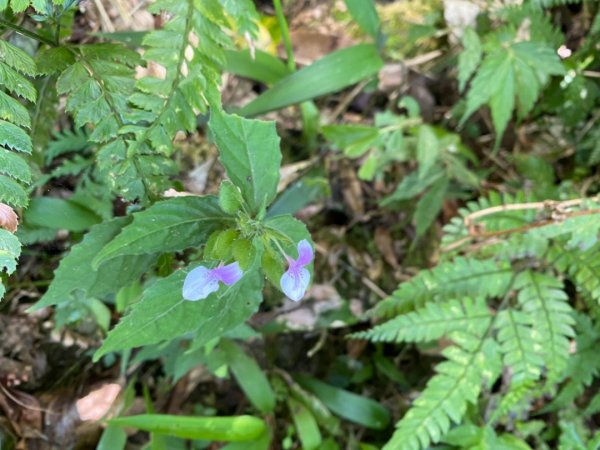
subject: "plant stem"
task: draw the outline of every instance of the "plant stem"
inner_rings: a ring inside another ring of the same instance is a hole
[[[296,65],[294,57],[293,50],[288,27],[283,11],[281,0],[274,0],[274,4],[276,16],[281,32],[283,41],[287,56],[287,62],[288,68],[292,71],[296,71]]]
[[[0,18],[0,26],[8,28],[22,35],[38,41],[45,44],[54,47],[58,44],[47,38],[18,25]]]

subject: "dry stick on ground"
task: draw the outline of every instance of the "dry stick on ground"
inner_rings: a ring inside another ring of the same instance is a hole
[[[473,239],[480,238],[493,239],[503,235],[526,231],[532,229],[541,227],[563,221],[571,217],[596,214],[600,214],[600,209],[594,209],[579,211],[567,212],[566,209],[571,207],[580,205],[586,201],[598,201],[599,197],[581,198],[564,201],[557,201],[549,200],[541,202],[520,203],[514,204],[495,206],[471,213],[464,217],[463,222],[468,229],[469,235],[462,239],[442,248],[442,252],[447,252],[455,249],[459,247],[463,244]],[[531,210],[531,209],[540,210],[548,209],[553,212],[552,219],[537,222],[509,229],[490,232],[482,231],[478,231],[475,226],[474,220],[486,216],[508,211]]]

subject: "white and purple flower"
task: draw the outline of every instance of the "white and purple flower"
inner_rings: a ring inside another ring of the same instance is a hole
[[[193,301],[204,299],[219,289],[219,281],[229,286],[233,285],[242,278],[244,272],[240,269],[238,261],[224,266],[221,266],[211,269],[201,266],[194,269],[186,276],[183,287],[183,299]]]
[[[298,301],[302,299],[308,287],[310,280],[310,272],[304,267],[312,262],[314,255],[313,250],[308,241],[304,239],[297,244],[298,258],[295,259],[285,254],[288,264],[288,269],[282,276],[280,280],[280,286],[284,293],[293,301]]]

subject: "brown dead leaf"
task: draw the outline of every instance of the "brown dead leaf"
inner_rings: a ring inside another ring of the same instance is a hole
[[[393,240],[388,229],[383,227],[377,227],[375,230],[374,238],[376,246],[382,254],[387,263],[395,269],[398,269],[399,264],[394,251],[394,245]]]
[[[0,203],[0,228],[3,228],[12,233],[14,233],[17,231],[18,223],[18,218],[16,214],[12,208],[4,203]]]
[[[76,402],[77,411],[81,420],[86,421],[95,421],[99,420],[107,414],[111,408],[112,405],[121,391],[121,386],[116,383],[108,383],[95,390],[92,391],[87,395]]]

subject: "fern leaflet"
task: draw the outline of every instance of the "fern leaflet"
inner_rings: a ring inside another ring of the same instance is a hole
[[[419,342],[436,340],[451,332],[463,330],[468,332],[480,326],[481,322],[486,322],[491,316],[489,311],[483,299],[473,300],[467,297],[461,301],[455,300],[443,303],[428,302],[425,307],[413,312],[399,316],[385,323],[367,331],[355,334],[351,337],[367,339],[372,341],[397,342]]]
[[[456,258],[451,262],[443,263],[428,271],[424,270],[407,282],[400,284],[399,288],[388,298],[378,304],[373,312],[375,316],[387,318],[392,317],[422,305],[426,302],[440,297],[451,298],[460,298],[465,296],[502,297],[508,287],[512,271],[508,264],[500,264],[492,259],[482,260],[471,258]]]
[[[524,312],[533,318],[532,328],[542,350],[541,354],[548,371],[547,378],[550,383],[559,381],[567,365],[569,356],[569,339],[575,335],[573,327],[574,321],[572,309],[568,302],[568,297],[562,289],[562,283],[551,275],[526,271],[518,275],[514,285],[518,290],[518,301]]]

